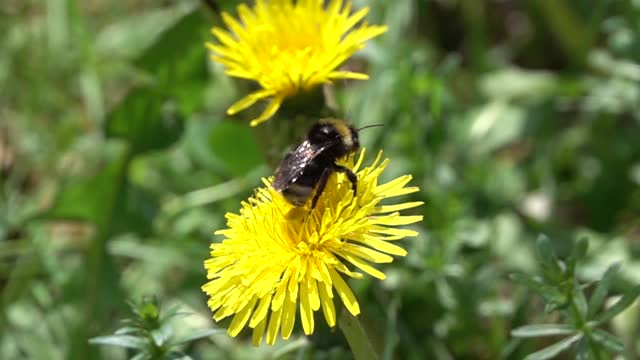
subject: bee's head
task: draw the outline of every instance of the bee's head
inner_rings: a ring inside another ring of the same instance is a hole
[[[337,156],[343,156],[357,150],[359,146],[358,130],[352,125],[341,120],[333,119],[322,119],[309,130],[308,139],[312,144],[333,144],[335,150],[339,150]]]

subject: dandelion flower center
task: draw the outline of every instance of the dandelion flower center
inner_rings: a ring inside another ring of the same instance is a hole
[[[405,256],[407,251],[392,242],[406,237],[419,235],[414,231],[396,227],[422,221],[422,216],[399,215],[399,211],[419,206],[423,202],[410,202],[391,205],[380,205],[381,200],[419,191],[417,187],[405,187],[411,179],[407,174],[384,184],[378,184],[378,177],[387,165],[389,160],[381,161],[382,152],[370,166],[361,168],[364,155],[364,149],[355,165],[351,157],[345,163],[358,177],[358,192],[354,197],[350,182],[343,173],[332,175],[315,208],[310,210],[309,205],[297,208],[288,203],[270,184],[270,180],[264,180],[266,186],[257,190],[254,196],[243,202],[239,214],[227,214],[227,228],[216,233],[225,236],[223,242],[211,244],[211,258],[205,261],[209,282],[203,286],[203,291],[209,295],[208,305],[214,312],[215,321],[233,315],[228,331],[234,337],[247,325],[253,329],[253,344],[260,344],[266,332],[266,342],[274,345],[279,332],[284,340],[290,337],[298,310],[304,334],[312,334],[315,327],[313,313],[321,309],[329,326],[335,326],[336,318],[334,299],[336,293],[350,314],[356,315],[360,313],[359,304],[343,277],[362,278],[364,273],[383,280],[386,276],[371,264],[388,263],[393,260],[392,255]]]
[[[285,98],[293,96],[300,91],[307,91],[323,83],[329,83],[336,79],[367,79],[365,74],[335,70],[352,55],[363,47],[366,41],[385,32],[386,26],[358,25],[368,12],[368,7],[351,14],[351,4],[348,0],[344,5],[342,0],[332,0],[326,6],[322,0],[257,0],[253,9],[243,4],[237,7],[239,20],[223,12],[222,18],[228,30],[216,27],[211,30],[219,43],[207,43],[208,48],[213,52],[212,59],[225,67],[225,73],[229,76],[256,81],[262,88],[234,103],[227,111],[229,115],[235,114],[264,99],[272,99],[263,113],[251,122],[252,127],[273,117]]]

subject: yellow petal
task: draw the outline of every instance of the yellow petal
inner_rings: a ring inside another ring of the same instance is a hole
[[[382,280],[386,279],[386,275],[380,271],[374,268],[365,262],[361,259],[350,254],[345,252],[339,252],[338,254],[343,258],[351,263],[358,268],[370,275],[374,277]]]
[[[334,327],[336,320],[336,314],[334,304],[332,300],[333,296],[331,287],[327,287],[324,283],[319,286],[320,297],[322,308],[325,319],[330,327]],[[329,288],[329,291],[326,289]]]
[[[370,218],[373,223],[380,225],[385,225],[396,226],[412,224],[423,220],[423,215],[409,216],[403,216],[397,215],[393,216],[393,214],[385,216],[377,217],[372,217]]]
[[[393,255],[400,256],[406,256],[407,252],[406,250],[398,246],[388,242],[380,240],[374,237],[366,235],[361,236],[363,237],[353,239],[366,245],[378,251]]]
[[[250,126],[254,127],[267,120],[275,114],[279,108],[283,100],[283,97],[274,97],[266,108],[260,116],[250,122]]]
[[[313,333],[314,328],[314,324],[313,313],[311,309],[310,300],[307,286],[303,285],[300,288],[301,292],[300,297],[300,310],[301,320],[304,332],[307,336]]]
[[[253,316],[249,324],[249,327],[254,328],[265,319],[271,303],[272,294],[268,294],[268,295],[260,299],[260,302],[257,307],[253,314]]]
[[[393,257],[366,247],[351,243],[343,244],[344,251],[364,259],[371,262],[380,263],[389,263],[393,261]]]
[[[282,311],[282,307],[280,309],[271,313],[271,314],[267,331],[267,338],[266,340],[267,344],[272,345],[274,344],[278,333],[280,329]]]
[[[309,289],[309,293],[310,303],[312,310],[316,311],[319,310],[320,306],[320,301],[317,283],[316,279],[309,277],[307,281],[307,282]]]
[[[227,111],[227,115],[233,115],[249,107],[254,104],[259,100],[266,98],[272,95],[274,91],[265,90],[254,92],[246,96],[232,105]]]
[[[369,76],[366,74],[354,72],[346,71],[334,71],[329,74],[329,78],[334,79],[342,79],[363,80],[368,80]]]
[[[282,321],[282,338],[286,340],[289,338],[292,332],[295,321],[296,311],[296,302],[291,300],[289,297],[286,297],[283,308]]]
[[[410,202],[392,205],[388,205],[380,206],[377,211],[380,213],[384,213],[395,212],[412,208],[423,205],[425,203],[421,201],[416,201],[414,202]]]
[[[262,321],[258,323],[256,327],[254,329],[252,336],[252,344],[255,346],[259,346],[262,341],[262,340],[267,322],[267,318],[265,316]]]
[[[251,301],[239,312],[235,315],[229,327],[228,332],[231,337],[237,336],[244,326],[250,317],[252,311],[257,301],[257,297],[254,297],[252,301]]]
[[[335,287],[337,292],[345,306],[350,313],[355,316],[359,314],[360,310],[359,305],[354,295],[349,287],[339,274],[334,270],[330,269],[331,278]]]

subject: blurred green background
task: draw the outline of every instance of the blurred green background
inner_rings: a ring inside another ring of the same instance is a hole
[[[363,323],[371,325],[387,359],[518,359],[549,344],[551,340],[515,340],[509,331],[524,324],[558,321],[544,311],[543,300],[507,277],[512,272],[535,273],[534,241],[539,233],[548,234],[559,254],[566,253],[575,239],[586,236],[591,247],[578,272],[582,282],[597,280],[610,263],[623,261],[611,290],[620,292],[640,282],[640,0],[406,0],[355,1],[356,7],[371,5],[370,22],[389,25],[389,32],[372,42],[347,64],[370,74],[370,81],[336,83],[338,99],[350,119],[358,124],[385,123],[384,128],[362,132],[362,143],[370,149],[382,149],[392,159],[386,177],[410,173],[422,191],[413,198],[425,201],[420,237],[402,241],[410,255],[383,268],[389,277],[385,282],[368,279],[351,283],[363,309]],[[245,93],[210,61],[203,45],[216,18],[210,6],[198,1],[3,0],[0,15],[0,359],[122,359],[133,353],[114,347],[90,345],[87,338],[111,333],[131,314],[126,302],[155,294],[163,308],[175,306],[191,314],[175,320],[172,329],[177,335],[215,326],[200,287],[205,281],[203,263],[215,230],[225,226],[224,212],[234,211],[270,171],[255,140],[261,133],[223,115],[226,108]],[[322,324],[307,341],[301,335],[272,347],[251,348],[246,332],[234,340],[222,334],[190,343],[181,349],[194,358],[293,358],[308,359],[351,358],[343,336]],[[626,359],[639,358],[640,316],[636,305],[606,326],[626,344]],[[220,7],[235,14],[236,1],[217,1]]]

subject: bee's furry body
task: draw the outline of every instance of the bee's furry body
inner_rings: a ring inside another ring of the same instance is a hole
[[[352,125],[337,119],[322,119],[309,130],[304,141],[284,157],[276,172],[273,184],[274,188],[282,193],[285,198],[292,204],[296,206],[304,206],[315,191],[312,201],[311,208],[315,207],[318,199],[322,193],[330,175],[335,172],[344,172],[351,182],[355,194],[357,186],[357,179],[351,170],[339,165],[335,161],[356,151],[359,147],[358,131]]]

